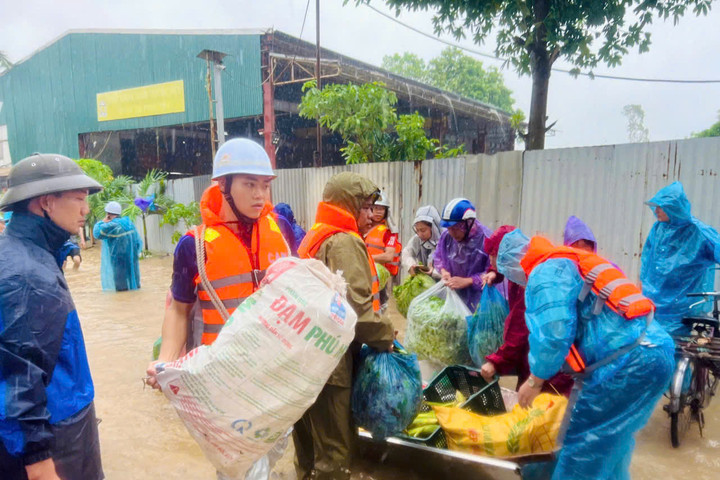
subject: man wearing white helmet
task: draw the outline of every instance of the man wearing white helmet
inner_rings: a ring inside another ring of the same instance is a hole
[[[273,206],[270,202],[270,186],[275,177],[268,155],[260,145],[249,139],[230,139],[217,150],[213,166],[213,184],[204,192],[200,205],[203,224],[190,230],[177,244],[174,257],[170,302],[166,309],[162,330],[162,342],[158,359],[148,367],[148,384],[157,389],[155,363],[177,360],[184,352],[201,344],[208,345],[214,342],[224,324],[243,300],[256,291],[270,264],[279,258],[290,255],[291,250],[272,212]]]
[[[127,217],[122,217],[122,207],[117,201],[110,201],[105,207],[106,217],[94,226],[93,234],[96,239],[102,240],[101,267],[101,282],[103,290],[110,291],[123,291],[140,289],[140,281],[139,257],[142,250],[142,242],[133,222]]]
[[[166,311],[162,329],[162,344],[159,356],[159,362],[172,361],[180,357],[184,350],[203,344],[211,344],[217,337],[224,323],[244,299],[257,290],[268,266],[277,259],[290,254],[290,249],[272,213],[273,205],[269,202],[270,186],[275,176],[268,156],[261,146],[249,139],[231,139],[221,146],[215,156],[212,178],[215,182],[204,192],[201,202],[202,225],[192,229],[180,239],[175,250],[171,290],[172,298]],[[148,368],[149,384],[156,388],[154,362]]]

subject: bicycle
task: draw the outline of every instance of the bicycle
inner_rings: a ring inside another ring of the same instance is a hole
[[[720,292],[688,293],[688,297],[701,297],[703,299],[691,305],[689,309],[712,300],[713,304],[712,316],[691,316],[683,318],[682,323],[691,329],[690,336],[675,336],[676,352],[679,357],[671,383],[669,393],[670,403],[664,407],[671,419],[671,443],[674,448],[678,448],[682,438],[689,429],[692,422],[697,421],[701,437],[705,423],[703,411],[709,404],[717,389],[720,376]],[[687,374],[691,375],[689,385],[686,379]]]

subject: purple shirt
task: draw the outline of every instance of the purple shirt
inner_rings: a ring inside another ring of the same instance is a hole
[[[182,236],[177,245],[174,254],[171,292],[174,299],[180,302],[187,303],[194,303],[196,299],[196,288],[195,279],[198,273],[196,255],[195,240],[193,236],[187,234]]]
[[[482,284],[481,275],[486,272],[489,266],[489,258],[482,248],[484,240],[493,232],[476,220],[467,238],[462,242],[456,242],[447,230],[442,233],[435,251],[434,268],[438,270],[445,269],[453,276],[472,278],[473,284],[469,287],[456,291],[471,311],[474,312],[479,302],[482,291]]]

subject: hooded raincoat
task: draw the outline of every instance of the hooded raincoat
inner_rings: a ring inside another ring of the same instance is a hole
[[[15,213],[4,235],[0,236],[0,354],[0,478],[25,478],[25,466],[53,457],[60,478],[97,480],[102,478],[97,430],[93,405],[94,390],[79,318],[62,272],[55,259],[56,253],[71,235],[46,218],[28,213]]]
[[[584,381],[571,414],[570,422],[552,479],[594,479],[629,478],[628,470],[634,445],[634,434],[646,424],[656,404],[668,386],[674,366],[674,343],[657,322],[653,321],[648,325],[645,317],[628,320],[614,312],[606,304],[599,315],[592,314],[596,298],[592,292],[582,303],[577,300],[584,282],[575,263],[567,258],[552,258],[540,263],[527,249],[529,240],[518,229],[503,238],[498,257],[498,269],[502,273],[521,282],[526,281],[526,320],[529,331],[529,363],[531,374],[547,380],[561,370],[570,347],[574,342],[588,366],[605,359],[624,347],[632,344],[645,332],[641,344],[593,371]],[[519,263],[521,259],[535,266],[528,278]]]
[[[566,246],[571,246],[576,242],[580,240],[585,240],[593,243],[594,247],[593,251],[597,251],[597,242],[593,233],[589,226],[577,217],[575,216],[570,216],[567,221],[564,232],[563,244]]]
[[[139,235],[132,221],[127,217],[118,217],[108,222],[101,221],[96,224],[93,230],[93,234],[95,238],[102,240],[101,273],[101,282],[103,290],[110,291],[119,291],[134,290],[140,288],[140,278],[139,259],[143,245]]]
[[[525,289],[523,285],[508,281],[507,284],[509,313],[505,320],[503,335],[503,343],[497,351],[487,356],[486,360],[494,365],[498,375],[518,375],[517,390],[531,374],[528,361],[529,345],[529,332],[525,320]],[[574,381],[566,374],[559,373],[547,380],[543,386],[543,391],[549,393],[558,393],[568,397]],[[484,248],[489,255],[498,255],[499,244],[507,233],[514,231],[514,227],[505,225],[499,228],[484,242]],[[497,271],[497,275],[492,285],[501,285],[505,277]]]
[[[415,234],[403,248],[401,257],[402,271],[407,272],[413,266],[421,264],[427,266],[433,266],[433,259],[436,247],[441,235],[445,229],[440,226],[440,214],[434,206],[430,205],[420,207],[417,211],[412,225],[422,222],[431,224],[432,233],[430,239],[423,241]],[[433,277],[439,278],[439,272],[433,272]]]
[[[393,342],[394,333],[390,319],[373,309],[372,277],[367,249],[359,234],[356,221],[364,202],[379,189],[369,179],[351,172],[344,172],[329,179],[323,193],[323,202],[318,206],[317,223],[336,224],[358,235],[342,232],[330,236],[321,244],[314,256],[333,271],[341,271],[347,283],[347,300],[358,316],[355,339],[333,373],[315,403],[295,425],[293,435],[296,451],[296,469],[299,478],[306,478],[314,470],[314,478],[321,480],[349,479],[349,470],[354,434],[350,400],[354,359],[363,343],[378,350],[387,350]],[[342,218],[333,217],[332,209],[324,208],[323,203],[344,211]],[[299,249],[301,254],[307,248],[304,242]]]
[[[488,255],[483,250],[484,239],[492,234],[490,230],[475,219],[471,229],[465,240],[461,242],[456,242],[447,230],[441,234],[434,256],[434,268],[439,271],[443,269],[447,271],[453,276],[468,278],[472,278],[474,284],[464,289],[456,291],[473,313],[476,309],[482,293],[482,274],[486,272],[490,264]]]
[[[688,307],[698,299],[688,298],[687,293],[710,291],[714,289],[714,271],[711,267],[720,261],[720,237],[715,229],[703,223],[691,215],[691,206],[680,182],[675,182],[663,188],[647,203],[653,211],[658,206],[670,217],[668,222],[657,221],[652,227],[642,250],[640,278],[644,294],[654,302],[657,308],[656,318],[671,335],[687,334],[689,329],[682,325],[682,317],[697,314],[709,311],[710,304],[701,305],[692,313]]]

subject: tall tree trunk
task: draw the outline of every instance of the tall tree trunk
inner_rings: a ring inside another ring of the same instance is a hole
[[[530,48],[530,58],[532,78],[532,93],[530,114],[526,144],[526,150],[532,150],[544,149],[545,140],[549,78],[553,61],[548,51],[547,38],[547,32],[544,22],[548,15],[550,6],[550,0],[535,0],[533,7],[535,24],[533,36],[533,42]]]
[[[550,71],[550,64],[546,51],[543,59],[532,59],[532,92],[530,113],[526,146],[526,150],[539,150],[544,149],[546,128],[547,106]]]
[[[149,251],[148,244],[147,235],[146,218],[146,214],[143,213],[142,216],[143,229],[144,245],[144,250],[145,252]]]

